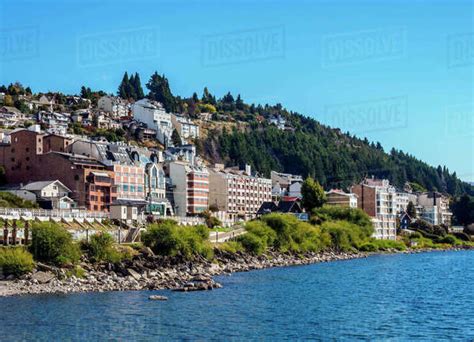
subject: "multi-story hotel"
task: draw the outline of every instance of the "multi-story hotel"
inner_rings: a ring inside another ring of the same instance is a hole
[[[359,184],[352,186],[351,192],[358,196],[358,207],[365,211],[372,219],[374,227],[374,237],[378,239],[389,239],[394,240],[396,237],[396,218],[397,210],[396,191],[395,187],[391,186],[388,180],[379,180],[371,178],[373,179],[366,179]]]
[[[226,212],[229,220],[234,220],[238,218],[250,219],[255,217],[262,203],[271,201],[272,197],[272,179],[262,178],[252,175],[250,166],[247,164],[245,170],[238,170],[234,168],[224,169],[223,165],[217,164],[215,168],[210,171],[210,187],[209,206],[215,206],[220,211]]]
[[[209,173],[207,168],[203,166],[192,165],[181,161],[174,161],[168,163],[167,171],[170,177],[174,200],[175,213],[179,216],[194,215],[201,213],[209,208]]]

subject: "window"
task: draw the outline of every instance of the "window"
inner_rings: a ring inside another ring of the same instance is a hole
[[[28,147],[24,150],[27,152],[29,152],[29,148]]]

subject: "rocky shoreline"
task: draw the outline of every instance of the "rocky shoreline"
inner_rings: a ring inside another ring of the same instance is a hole
[[[84,260],[79,264],[84,273],[80,278],[70,274],[71,269],[54,267],[39,263],[34,271],[17,279],[9,279],[0,281],[0,297],[9,296],[39,294],[61,294],[87,292],[155,290],[170,289],[176,291],[182,291],[211,290],[222,286],[213,280],[213,276],[268,268],[310,264],[324,262],[362,258],[381,253],[337,253],[333,252],[309,253],[301,256],[279,253],[270,251],[261,256],[254,256],[242,253],[234,254],[216,250],[215,259],[211,262],[202,258],[192,261],[187,261],[177,257],[168,257],[156,256],[150,249],[144,249],[140,254],[132,259],[115,264],[105,263],[93,265]],[[406,253],[425,252],[429,250],[412,250],[403,252],[391,251],[385,253]]]

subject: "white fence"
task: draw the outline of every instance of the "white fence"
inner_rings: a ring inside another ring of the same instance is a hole
[[[40,209],[11,208],[10,208],[0,208],[0,217],[10,219],[25,219],[44,218],[85,219],[104,219],[109,217],[109,214],[106,212],[93,212],[84,210],[72,209],[68,209],[60,210],[56,209],[52,210]]]

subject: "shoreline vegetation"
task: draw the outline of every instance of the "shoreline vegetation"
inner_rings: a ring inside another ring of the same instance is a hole
[[[382,253],[411,253],[440,250],[474,249],[474,244],[468,235],[464,241],[441,230],[421,224],[416,232],[400,235],[398,240],[376,240],[372,238],[373,228],[369,217],[359,209],[325,206],[312,210],[311,222],[303,222],[288,214],[269,214],[245,224],[246,233],[224,243],[212,244],[209,240],[209,228],[203,225],[191,227],[181,226],[169,219],[150,223],[146,231],[142,232],[142,242],[126,245],[117,245],[106,231],[91,236],[88,241],[75,242],[67,231],[59,224],[50,222],[33,224],[31,244],[27,247],[0,247],[0,264],[2,280],[0,284],[0,296],[52,293],[64,293],[170,289],[178,291],[210,290],[221,286],[212,279],[213,276],[273,267],[304,265],[322,262],[360,258]]]

